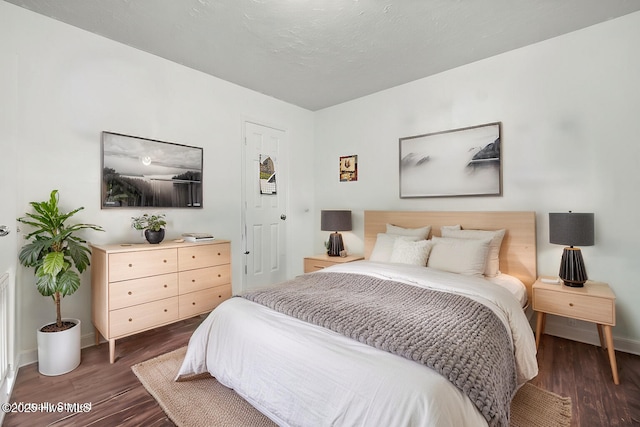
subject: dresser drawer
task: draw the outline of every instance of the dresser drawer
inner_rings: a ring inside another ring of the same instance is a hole
[[[112,311],[110,313],[110,337],[115,338],[133,333],[178,320],[178,297],[172,297],[166,299],[147,303]]]
[[[210,267],[194,270],[181,271],[178,276],[179,278],[179,293],[182,294],[196,291],[227,284],[231,282],[230,273],[230,268],[228,264],[220,266]]]
[[[160,249],[158,250],[148,250],[135,252],[115,253],[109,255],[109,282],[113,282],[157,275],[169,273],[177,271],[177,249]]]
[[[615,325],[615,315],[614,300],[607,298],[601,298],[588,295],[582,295],[565,292],[561,292],[545,289],[534,289],[533,310],[597,323],[608,325]]]
[[[230,284],[213,288],[198,291],[182,295],[179,296],[179,312],[180,318],[185,318],[190,317],[213,310],[218,305],[225,300],[231,298],[232,292]]]
[[[110,308],[113,310],[171,297],[178,295],[178,273],[169,274],[154,276],[111,283],[109,286],[109,300]]]
[[[230,245],[227,243],[217,244],[195,245],[184,247],[178,249],[178,265],[180,271],[195,269],[226,264],[230,264]]]

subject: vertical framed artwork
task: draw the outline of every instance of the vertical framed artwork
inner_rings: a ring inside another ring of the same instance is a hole
[[[277,194],[276,177],[276,171],[275,164],[272,158],[268,155],[260,154],[259,165],[259,174],[260,194]]]
[[[495,122],[481,125],[403,138],[399,139],[399,175],[400,187],[399,192],[401,198],[471,196],[502,196],[501,127],[501,122]]]
[[[357,155],[352,155],[348,156],[344,156],[340,157],[340,182],[357,181],[358,177],[357,160]]]

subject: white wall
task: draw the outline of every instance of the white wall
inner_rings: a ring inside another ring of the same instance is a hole
[[[29,209],[28,202],[45,200],[52,189],[60,190],[62,206],[68,210],[84,205],[85,210],[76,215],[77,221],[101,224],[106,233],[86,232],[84,237],[95,243],[143,241],[140,233],[130,228],[130,218],[143,210],[100,210],[100,132],[105,130],[183,144],[204,147],[204,208],[199,210],[163,209],[168,219],[167,240],[187,231],[205,231],[232,241],[232,260],[234,291],[238,292],[242,277],[241,212],[242,140],[243,120],[248,119],[282,128],[288,132],[290,168],[289,194],[291,202],[288,223],[293,237],[289,239],[290,253],[302,253],[312,246],[313,234],[296,232],[313,228],[313,200],[308,194],[313,185],[313,174],[301,159],[311,159],[313,136],[313,113],[31,12],[0,1],[0,15],[4,24],[0,29],[0,68],[16,72],[2,73],[3,87],[10,87],[17,97],[0,97],[0,110],[12,110],[15,120],[1,137],[4,151],[6,133],[10,131],[16,137],[17,155],[2,160],[16,165],[12,185],[17,197],[15,219]],[[18,298],[19,351],[23,352],[23,363],[34,357],[36,328],[51,321],[55,315],[53,303],[35,290],[32,269],[17,268]],[[79,291],[63,300],[63,316],[81,318],[85,343],[92,338],[90,276],[85,272]],[[302,273],[302,259],[289,258],[289,276]]]
[[[640,108],[640,13],[635,14],[314,113],[290,105],[41,16],[0,1],[0,79],[0,110],[13,120],[0,120],[0,142],[3,154],[15,146],[15,155],[3,158],[15,171],[16,218],[29,208],[28,201],[45,199],[52,188],[60,189],[64,207],[86,206],[77,219],[105,226],[107,233],[88,232],[85,237],[96,243],[141,239],[130,227],[130,218],[141,210],[100,210],[100,131],[106,130],[205,147],[205,206],[201,211],[165,210],[169,219],[168,238],[196,228],[233,241],[233,278],[236,291],[242,277],[240,184],[242,120],[248,118],[287,129],[290,165],[288,221],[292,235],[288,268],[290,277],[303,271],[301,257],[322,251],[325,234],[319,230],[319,209],[348,207],[354,211],[354,233],[344,233],[347,245],[352,252],[362,251],[362,210],[369,209],[454,210],[535,210],[538,218],[538,269],[540,274],[556,273],[562,248],[548,243],[547,213],[553,211],[583,211],[596,213],[596,246],[582,249],[591,278],[609,282],[617,294],[618,325],[613,329],[617,348],[640,352],[640,314],[636,309],[640,295],[634,279],[639,276],[636,215],[639,208]],[[503,122],[503,197],[400,200],[398,196],[398,138],[495,121]],[[33,356],[36,328],[53,317],[52,303],[34,290],[32,272],[15,266],[18,280],[18,350]],[[81,290],[63,301],[64,314],[82,319],[85,340],[91,339],[89,274],[84,275]],[[338,156],[358,154],[360,180],[349,183],[338,182]],[[556,332],[593,337],[594,328],[586,323],[573,331],[557,321]]]
[[[316,209],[342,208],[354,210],[354,232],[343,234],[350,252],[362,251],[362,210],[368,209],[447,210],[532,210],[537,214],[538,273],[556,275],[563,247],[548,244],[548,212],[594,212],[596,221],[596,246],[582,248],[590,278],[610,283],[617,297],[617,325],[614,329],[616,347],[640,353],[640,288],[637,282],[640,272],[637,219],[640,208],[640,12],[475,63],[317,112],[315,124]],[[398,138],[487,123],[502,121],[503,197],[400,199],[398,193]],[[595,326],[580,323],[577,328],[567,328],[565,319],[551,319],[548,330],[569,336],[584,336],[596,342]],[[358,154],[358,182],[342,183],[338,180],[338,156]],[[316,251],[321,251],[326,234],[319,231],[319,220],[316,214]]]

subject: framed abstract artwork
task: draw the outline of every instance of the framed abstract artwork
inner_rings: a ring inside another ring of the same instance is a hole
[[[480,125],[402,138],[399,141],[399,190],[400,198],[478,196],[502,196],[501,127],[501,122]]]

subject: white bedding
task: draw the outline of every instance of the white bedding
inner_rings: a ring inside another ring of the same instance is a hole
[[[467,397],[442,376],[420,364],[366,345],[320,327],[284,315],[242,298],[232,298],[216,308],[194,333],[178,377],[208,372],[225,385],[232,388],[280,426],[486,426],[486,421]],[[464,294],[490,307],[511,330],[518,371],[518,383],[522,384],[537,374],[534,339],[531,329],[518,301],[503,287],[491,284],[480,278],[462,276],[414,266],[361,261],[328,268],[322,271],[367,274],[436,289]]]
[[[513,295],[520,303],[521,307],[525,307],[528,302],[528,298],[526,286],[517,278],[500,272],[497,276],[493,277],[485,277],[485,279],[493,283],[503,287],[510,291]]]

